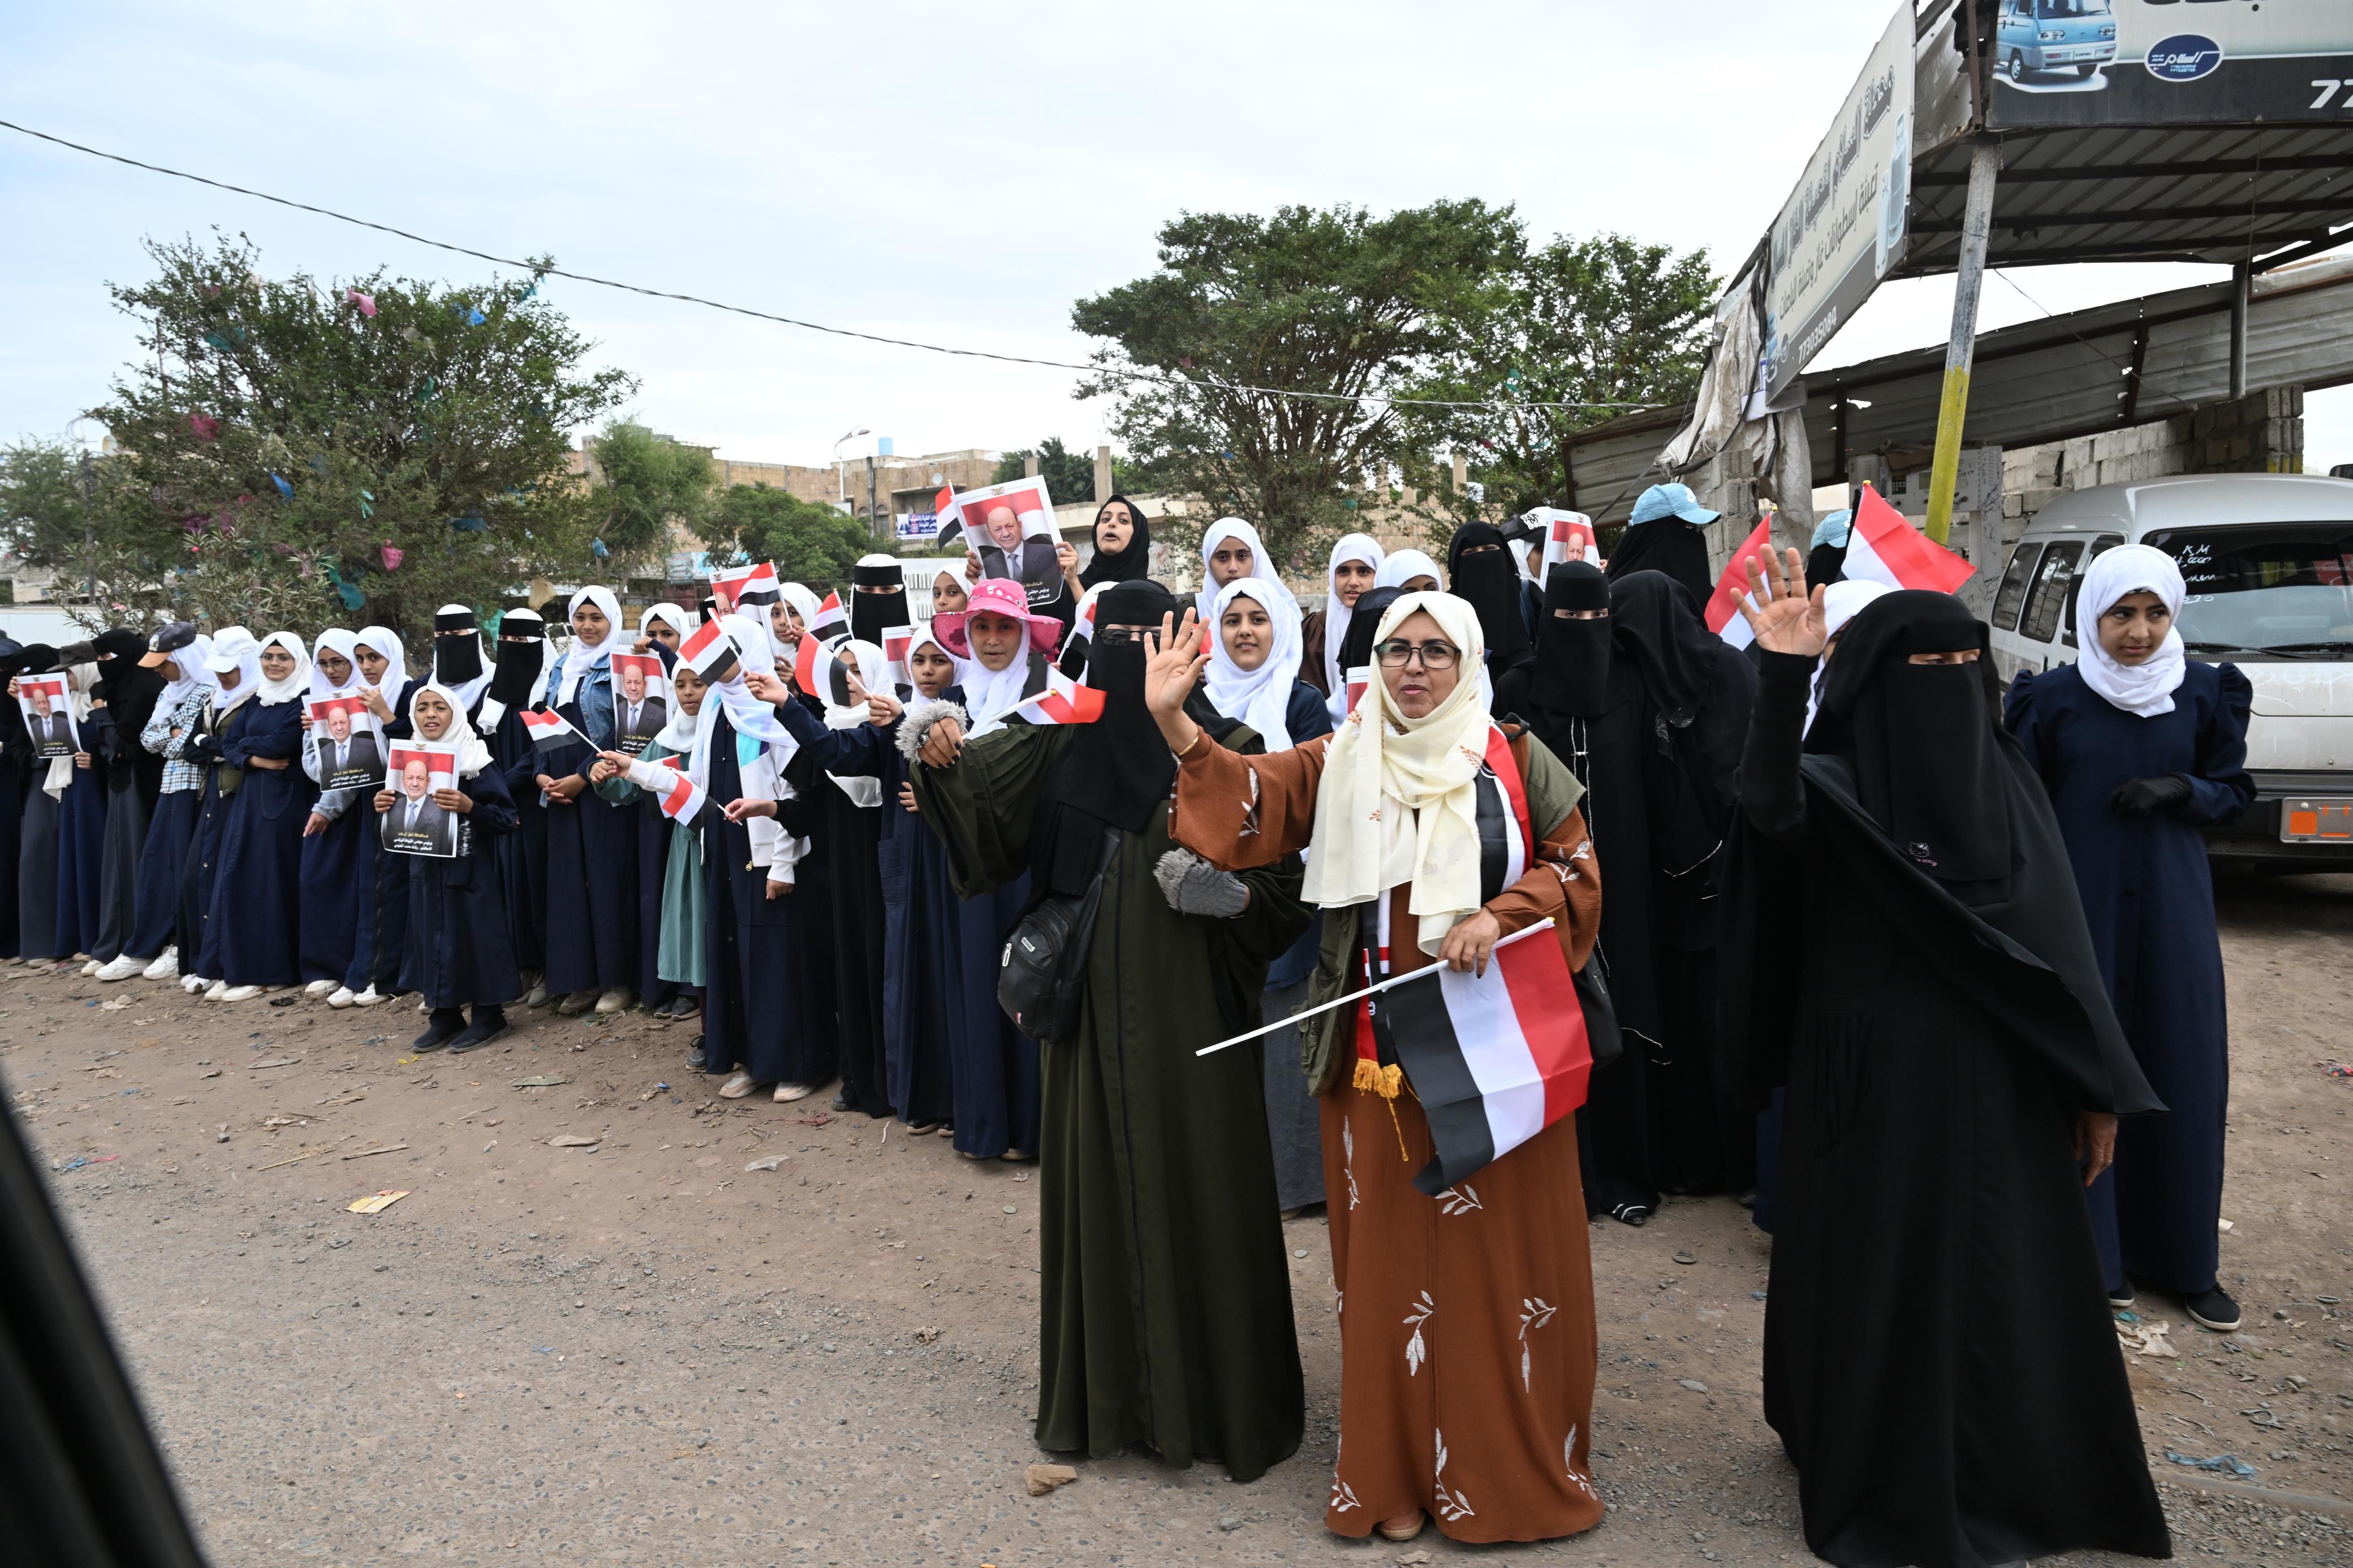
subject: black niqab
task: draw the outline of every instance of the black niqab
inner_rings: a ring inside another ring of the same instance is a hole
[[[912,626],[902,573],[895,563],[889,565],[853,565],[850,620],[852,637],[880,647],[884,645],[884,631]]]
[[[1143,689],[1148,649],[1141,640],[1105,641],[1102,633],[1112,626],[1158,628],[1181,607],[1174,595],[1157,583],[1145,579],[1114,584],[1096,600],[1096,635],[1087,668],[1087,685],[1106,694],[1104,712],[1095,722],[1075,727],[1074,739],[1043,785],[1046,796],[1126,832],[1143,832],[1157,811],[1166,810],[1177,764],[1148,709]]]
[[[1704,532],[1701,528],[1672,515],[1625,527],[1609,559],[1605,574],[1613,584],[1630,574],[1645,571],[1661,572],[1689,593],[1694,606],[1705,606],[1714,591]]]
[[[1612,694],[1613,646],[1609,587],[1599,568],[1577,561],[1554,566],[1548,575],[1536,641],[1530,700],[1538,713],[1568,717],[1592,717],[1608,710],[1617,700]],[[1587,612],[1602,611],[1596,618],[1575,618],[1561,612]]]
[[[1099,507],[1093,537],[1094,553],[1079,576],[1082,588],[1142,580],[1148,576],[1151,537],[1148,523],[1140,507],[1124,495],[1113,494]],[[1125,549],[1109,552],[1103,548],[1099,526],[1104,510],[1114,502],[1124,506],[1133,522],[1133,534]]]
[[[526,609],[510,610],[501,618],[494,658],[494,671],[486,696],[510,710],[530,705],[538,695],[539,679],[543,663],[544,621],[537,612]]]
[[[1619,575],[1614,563],[1608,575],[1611,612],[1609,622],[1616,652],[1632,666],[1651,702],[1674,724],[1688,723],[1709,690],[1711,667],[1723,642],[1708,632],[1695,604],[1668,574],[1651,570]]]
[[[1352,608],[1351,620],[1340,651],[1340,665],[1344,681],[1349,670],[1369,667],[1373,662],[1373,647],[1379,624],[1390,605],[1405,594],[1403,588],[1388,587],[1367,590]]]
[[[1987,627],[1950,595],[1910,589],[1876,599],[1847,625],[1824,679],[1820,712],[1804,750],[1845,760],[1862,805],[1904,854],[1968,904],[2005,897],[2015,855]],[[1911,655],[1977,649],[1976,664],[1913,665]]]
[[[104,701],[117,734],[121,737],[127,749],[136,749],[139,738],[166,683],[158,671],[142,668],[139,661],[147,650],[147,638],[136,632],[118,627],[100,634],[93,642],[100,674],[93,688],[92,697]]]
[[[1451,593],[1472,605],[1481,624],[1492,677],[1526,661],[1531,650],[1522,609],[1523,578],[1500,531],[1491,523],[1471,522],[1457,530],[1450,547],[1448,568]]]
[[[437,612],[434,620],[433,679],[454,691],[483,675],[478,621],[472,610]]]

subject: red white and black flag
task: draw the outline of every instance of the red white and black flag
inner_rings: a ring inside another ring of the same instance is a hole
[[[838,593],[829,593],[820,605],[814,619],[806,630],[822,640],[850,631],[849,618],[842,605]]]
[[[586,743],[587,738],[553,709],[525,710],[518,714],[536,750],[543,751],[556,749],[576,742]]]
[[[736,647],[718,621],[706,621],[681,645],[681,655],[706,685],[721,682],[735,673],[738,662]]]

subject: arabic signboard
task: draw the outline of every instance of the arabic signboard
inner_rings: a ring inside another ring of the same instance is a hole
[[[1904,0],[1773,226],[1767,287],[1762,389],[1768,403],[1779,395],[1853,313],[1905,252],[1914,100],[1914,11],[1910,0]]]
[[[1980,0],[1996,5],[1989,123],[1998,130],[2027,127],[2317,121],[2343,122],[2353,110],[2353,6],[2343,0]]]

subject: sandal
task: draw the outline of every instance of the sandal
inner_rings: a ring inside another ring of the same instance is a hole
[[[937,1132],[944,1124],[937,1121],[925,1121],[910,1124],[906,1129],[906,1135],[911,1136],[929,1135]]]
[[[773,1100],[776,1103],[792,1103],[807,1098],[815,1093],[818,1086],[804,1084],[780,1084],[774,1089]]]
[[[1375,1527],[1382,1537],[1392,1542],[1408,1542],[1416,1538],[1427,1525],[1428,1516],[1423,1510],[1417,1509],[1411,1513],[1409,1525],[1400,1527],[1398,1520],[1382,1521]],[[1403,1520],[1409,1516],[1398,1516]]]
[[[718,1090],[723,1099],[734,1100],[745,1098],[754,1093],[760,1086],[747,1071],[738,1070]]]

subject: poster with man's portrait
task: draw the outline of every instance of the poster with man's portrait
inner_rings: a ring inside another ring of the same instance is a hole
[[[659,655],[615,653],[610,658],[615,712],[615,749],[633,757],[640,754],[655,735],[667,725],[669,715],[669,684]]]
[[[1035,476],[955,494],[940,520],[943,531],[952,521],[961,529],[964,541],[981,561],[981,575],[1021,582],[1033,609],[1060,598],[1065,589],[1052,503],[1043,478]]]
[[[400,742],[393,744],[385,777],[395,800],[380,821],[380,844],[388,852],[452,859],[459,854],[461,816],[435,800],[435,792],[457,788],[458,752],[454,746],[420,742]]]
[[[377,786],[386,769],[381,722],[361,696],[347,696],[309,700],[307,710],[311,721],[309,735],[316,757],[318,779],[322,791]]]
[[[68,690],[66,674],[23,675],[17,678],[18,702],[38,759],[69,758],[81,750]]]

